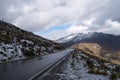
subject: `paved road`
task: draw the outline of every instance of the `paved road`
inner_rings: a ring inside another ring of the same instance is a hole
[[[42,59],[37,58],[26,60],[17,61],[13,62],[0,64],[0,80],[26,80],[30,79],[34,75],[44,70],[45,69],[46,69],[50,66],[54,64],[67,55],[69,55],[71,51],[73,51],[72,49],[69,49],[59,52],[48,55],[42,57]]]

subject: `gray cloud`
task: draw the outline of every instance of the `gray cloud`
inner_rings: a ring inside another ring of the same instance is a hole
[[[12,22],[17,19],[17,18],[23,14],[24,14],[22,10],[23,5],[25,5],[25,3],[29,3],[31,1],[29,0],[1,0],[0,3],[0,18],[5,18],[6,21]]]
[[[120,34],[120,31],[118,31],[120,27],[119,25],[120,23],[119,24],[120,20],[120,14],[119,16],[120,12],[120,9],[119,11],[120,6],[119,3],[120,5],[120,0],[113,0],[115,1],[111,0],[107,0],[105,1],[100,4],[94,5],[97,7],[93,7],[93,9],[88,17],[83,19],[82,21],[78,22],[79,23],[81,22],[82,23],[83,21],[88,19],[88,20],[92,18],[96,18],[95,19],[92,23],[93,24],[89,25],[82,24],[83,26],[87,27],[87,31],[89,32],[93,31],[93,32],[97,31],[100,32],[98,31],[102,32],[111,33]],[[109,21],[110,19],[111,23],[107,23],[105,22]],[[112,26],[112,23],[115,23],[116,21],[117,23]],[[114,27],[117,25],[119,27]],[[80,27],[81,25],[81,24],[79,25]],[[95,0],[97,1],[99,0]]]
[[[62,24],[70,22],[75,23],[73,22],[79,19],[87,14],[86,11],[89,12],[89,10],[86,5],[90,6],[89,5],[88,3],[91,1],[85,0],[81,1],[79,0],[73,1],[75,0],[51,0],[53,1],[47,0],[18,0],[2,0],[0,4],[0,13],[1,17],[5,18],[5,21],[11,22],[27,30],[34,31],[44,29],[46,29],[54,25],[61,24],[62,22]]]
[[[24,29],[35,32],[41,31],[47,29],[48,29],[53,26],[63,24],[69,23],[73,23],[74,24],[71,29],[73,29],[75,24],[78,26],[74,28],[83,28],[77,30],[97,31],[102,31],[113,32],[117,29],[113,25],[111,29],[111,26],[105,23],[109,20],[111,20],[113,22],[120,22],[120,9],[119,11],[120,5],[120,0],[102,0],[104,1],[98,0],[51,0],[53,1],[47,0],[1,0],[0,3],[0,18],[4,18],[4,20],[12,23]],[[93,20],[91,24],[91,25],[83,23],[86,20],[92,19],[90,18],[95,18],[94,22]],[[69,29],[65,31],[69,31],[68,32],[70,31],[68,30],[73,31]],[[72,30],[75,31],[77,31],[76,30]],[[112,30],[109,30],[110,29]]]

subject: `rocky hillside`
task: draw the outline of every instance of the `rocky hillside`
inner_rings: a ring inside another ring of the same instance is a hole
[[[71,47],[79,50],[80,50],[84,53],[86,53],[93,56],[106,61],[116,64],[120,65],[120,52],[118,51],[111,52],[103,49],[102,48],[99,44],[93,43],[79,43],[81,44],[77,44]]]
[[[65,48],[59,44],[56,43],[50,40],[48,40],[44,38],[39,36],[27,31],[21,29],[11,24],[6,22],[0,21],[0,62],[15,60],[21,59],[29,57],[38,56],[49,54],[59,50],[61,50]]]
[[[67,36],[63,38],[61,38],[55,42],[57,42],[62,44],[66,47],[69,47],[77,43],[89,43],[87,42],[91,43],[90,42],[99,44],[101,47],[110,51],[119,51],[120,49],[120,36],[118,36],[110,34],[100,33],[96,32],[94,33],[90,33],[84,34],[82,33],[72,34],[72,38],[71,35]]]

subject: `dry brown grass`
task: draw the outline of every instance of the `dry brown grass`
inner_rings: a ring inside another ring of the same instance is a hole
[[[101,52],[101,48],[98,44],[94,43],[79,43],[81,44],[77,44],[71,47],[79,49],[85,52],[86,53],[97,56],[99,56]]]
[[[81,44],[77,44],[73,46],[72,47],[72,48],[81,50],[83,52],[98,58],[104,60],[108,62],[110,62],[114,64],[120,65],[120,51],[115,52],[113,53],[109,53],[107,50],[107,53],[103,53],[105,52],[100,45],[99,45],[95,43],[79,43]],[[101,54],[104,54],[104,56],[101,56]]]

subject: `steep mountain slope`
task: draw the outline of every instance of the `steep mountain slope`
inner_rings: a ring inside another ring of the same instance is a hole
[[[12,24],[1,21],[0,22],[0,61],[9,61],[18,59],[22,59],[28,57],[42,55],[49,54],[58,50],[64,49],[64,47],[50,40],[48,40],[42,37],[36,35],[32,33],[21,29],[16,27],[17,26],[12,25]]]
[[[82,34],[81,36],[81,33],[78,33],[77,35],[73,35],[75,36],[70,39],[71,40],[66,41],[62,41],[64,40],[60,41],[60,40],[61,39],[57,40],[57,42],[62,44],[66,47],[69,47],[77,43],[90,42],[96,43],[100,45],[101,47],[102,45],[102,48],[112,51],[120,50],[120,36],[110,35],[112,34],[99,33],[95,32],[95,33]],[[65,40],[65,38],[63,39]]]

